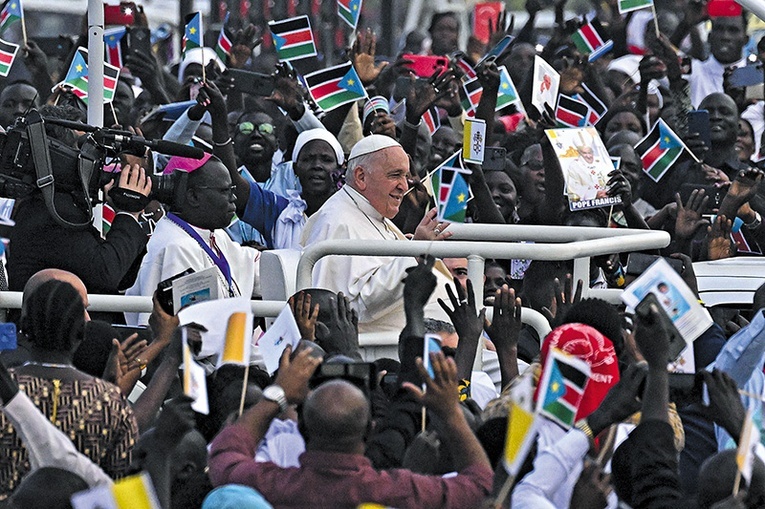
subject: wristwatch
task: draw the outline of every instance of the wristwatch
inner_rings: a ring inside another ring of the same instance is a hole
[[[755,218],[752,222],[748,223],[744,223],[748,230],[753,230],[757,228],[761,225],[762,221],[762,217],[759,213],[755,211]]]
[[[281,413],[287,410],[289,406],[285,393],[282,387],[275,385],[270,385],[263,390],[262,394],[264,399],[275,403],[279,406]]]

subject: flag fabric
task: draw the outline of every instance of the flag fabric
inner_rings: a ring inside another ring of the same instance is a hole
[[[736,460],[737,466],[742,478],[746,481],[747,487],[751,486],[751,481],[754,462],[756,455],[756,447],[759,442],[759,432],[753,425],[752,410],[748,409],[740,435],[739,444],[737,449]]]
[[[546,111],[547,107],[554,111],[556,106],[560,84],[560,74],[546,61],[539,56],[535,56],[532,86],[532,95],[531,104],[536,107],[540,113]]]
[[[87,48],[79,47],[75,53],[63,83],[71,88],[73,93],[87,104],[88,102],[88,81]],[[117,86],[120,69],[112,65],[104,63],[104,102],[108,103],[113,100]]]
[[[486,140],[486,121],[479,119],[473,118],[471,119],[465,119],[464,126],[462,150],[462,157],[463,161],[479,164],[483,164]]]
[[[209,402],[205,369],[193,359],[187,337],[187,329],[185,326],[182,330],[183,337],[182,348],[183,374],[183,393],[193,399],[192,409],[201,414],[209,415]]]
[[[461,70],[464,75],[462,79],[466,82],[477,78],[477,74],[475,70],[471,64],[467,60],[464,54],[459,53],[455,60],[457,67]]]
[[[582,53],[588,55],[588,61],[591,62],[613,49],[613,40],[607,38],[605,31],[597,18],[585,22],[571,37],[578,50]]]
[[[529,451],[533,445],[537,432],[537,421],[533,412],[533,393],[532,376],[527,375],[521,377],[516,384],[510,388],[510,406],[508,414],[508,424],[505,444],[503,454],[503,465],[509,476],[516,476],[519,472]]]
[[[731,233],[731,238],[736,245],[738,254],[753,254],[762,255],[761,251],[757,249],[757,244],[752,245],[748,241],[742,227],[744,224],[742,218],[736,217],[733,223]]]
[[[249,364],[251,344],[252,314],[241,312],[236,312],[231,314],[228,320],[224,345],[218,361],[218,367],[224,364],[230,364],[245,365]]]
[[[562,94],[559,95],[558,104],[555,113],[555,119],[561,127],[583,127],[586,125],[590,112],[589,106],[583,102],[568,96]]]
[[[683,142],[660,117],[657,122],[648,134],[636,146],[636,151],[641,158],[643,169],[652,180],[658,182],[683,153],[686,148]]]
[[[0,35],[2,35],[9,26],[18,20],[23,20],[23,10],[21,0],[6,0],[2,5],[0,12]]]
[[[338,14],[342,20],[346,22],[352,29],[356,29],[361,11],[362,5],[362,0],[337,0]]]
[[[182,44],[182,53],[194,48],[203,47],[203,33],[202,16],[201,11],[187,15],[186,22]]]
[[[432,107],[427,110],[423,116],[423,120],[431,136],[441,127],[440,118],[438,111],[436,107]]]
[[[79,98],[85,101],[88,94],[88,87],[87,76],[88,72],[87,65],[87,49],[79,47],[75,53],[67,73],[64,79],[63,83],[71,87],[73,93]]]
[[[431,175],[431,187],[433,191],[438,213],[437,217],[439,221],[464,222],[466,215],[467,204],[469,197],[469,186],[466,178],[471,172],[463,167],[461,159],[461,151],[458,151],[438,167]]]
[[[227,13],[220,31],[215,50],[217,55],[222,62],[227,63],[227,58],[230,54],[232,45],[232,42],[230,38],[227,33],[227,26],[230,14],[231,13]]]
[[[367,94],[351,62],[314,72],[305,76],[310,94],[319,107],[326,112],[359,99],[367,98]]]
[[[505,65],[498,68],[500,75],[500,84],[497,96],[497,103],[494,111],[498,111],[511,104],[519,102],[519,94]]]
[[[605,114],[609,108],[605,104],[585,83],[581,83],[582,89],[581,93],[577,94],[577,98],[586,104],[590,109],[588,120],[588,123],[594,126]]]
[[[278,56],[280,61],[287,61],[300,59],[308,57],[316,56],[317,52],[308,16],[304,15],[280,21],[272,21],[268,23],[273,37]]]
[[[618,8],[620,13],[622,14],[652,6],[653,4],[653,0],[618,0]]]
[[[89,490],[76,493],[70,498],[73,509],[162,509],[150,477],[146,471],[141,473],[115,481],[113,485],[99,485]]]
[[[0,77],[7,77],[13,64],[19,48],[20,46],[0,39]]]
[[[578,409],[583,397],[585,388],[590,376],[590,364],[576,357],[569,355],[558,349],[552,349],[545,365],[538,394],[537,405],[537,412],[568,430],[574,425]]]
[[[174,122],[186,111],[192,106],[198,103],[195,99],[189,101],[185,101],[165,104],[155,107],[140,120],[140,125],[151,120],[159,120],[169,122]]]
[[[116,211],[108,203],[104,203],[102,210],[102,234],[105,235],[108,233],[114,220],[116,216]]]
[[[389,114],[390,110],[388,99],[382,96],[374,96],[368,100],[365,104],[363,109],[362,120],[362,125],[366,123],[368,117],[378,111],[383,111]]]
[[[463,106],[468,114],[468,116],[474,116],[482,95],[483,89],[480,81],[476,78],[463,84],[463,90],[464,88],[466,102]]]
[[[120,68],[123,67],[122,40],[127,31],[125,26],[118,26],[104,31],[105,52],[106,62],[112,65]]]

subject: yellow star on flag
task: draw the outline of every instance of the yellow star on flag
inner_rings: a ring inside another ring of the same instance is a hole
[[[466,197],[464,193],[460,193],[457,197],[457,201],[460,203],[464,202]]]
[[[76,67],[76,69],[78,73],[83,71],[83,66],[80,64],[79,63]]]
[[[509,88],[509,85],[506,83],[502,83],[501,88],[505,89]]]
[[[354,4],[352,8],[354,11],[358,10],[358,6]]]
[[[192,35],[196,33],[196,29],[193,27],[189,29],[190,34],[192,34]]]
[[[349,79],[348,78],[347,83],[349,86],[353,86],[355,84],[355,80],[351,79]]]
[[[11,6],[11,8],[16,9],[17,5],[16,3],[12,3]]]
[[[552,384],[552,388],[553,392],[557,392],[558,391],[560,386],[558,382],[553,382]]]

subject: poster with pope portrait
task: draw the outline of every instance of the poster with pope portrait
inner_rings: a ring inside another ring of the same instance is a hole
[[[607,183],[609,179],[609,175],[615,168],[602,141],[594,127],[583,128],[551,129],[545,131],[552,145],[559,160],[563,174],[565,183],[564,191],[568,198],[570,211],[614,206],[621,204],[621,196],[608,196]]]

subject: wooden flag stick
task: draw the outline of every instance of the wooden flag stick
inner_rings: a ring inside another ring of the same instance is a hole
[[[513,485],[515,478],[513,475],[509,475],[503,484],[495,500],[494,508],[497,507],[501,508],[509,495]]]
[[[113,102],[110,101],[108,104],[109,104],[113,117],[115,125],[119,125],[119,121],[117,117],[115,109],[113,105]]]
[[[655,6],[655,2],[651,1],[651,7],[653,15],[653,18],[655,30],[655,34],[657,39],[660,39],[661,33],[658,24],[658,19],[656,10]]]
[[[601,445],[601,448],[598,454],[596,461],[601,468],[604,467],[613,446],[616,435],[617,425],[611,425],[609,429],[605,439]]]
[[[21,21],[22,31],[22,36],[25,47],[27,44],[27,34],[25,18],[22,11]]]
[[[248,381],[249,370],[250,366],[249,361],[245,367],[245,371],[243,381],[240,402],[238,414],[240,418],[244,410],[245,398],[247,389]]]

